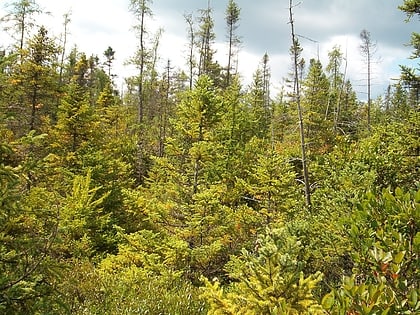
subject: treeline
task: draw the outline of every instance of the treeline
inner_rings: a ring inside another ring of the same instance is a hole
[[[166,69],[157,69],[159,34],[150,39],[147,24],[152,11],[150,0],[131,0],[129,8],[138,23],[135,28],[139,47],[130,61],[139,73],[127,79],[127,89],[121,94],[113,84],[113,63],[115,52],[110,46],[101,57],[89,56],[75,48],[68,51],[65,39],[70,20],[66,15],[62,42],[32,19],[42,11],[34,0],[21,0],[11,3],[10,14],[1,20],[17,41],[0,55],[0,310],[3,314],[419,314],[420,310],[420,283],[419,98],[420,80],[417,70],[403,67],[400,80],[380,98],[361,103],[345,75],[344,58],[339,46],[330,51],[327,66],[316,60],[303,61],[298,40],[291,43],[291,62],[298,70],[287,79],[284,91],[274,98],[270,94],[269,55],[264,55],[250,86],[244,87],[235,67],[240,39],[236,33],[240,19],[240,8],[230,0],[226,10],[229,58],[226,66],[214,61],[214,26],[211,7],[198,11],[198,16],[184,15],[189,45],[188,70],[173,70],[169,60]],[[399,7],[410,17],[419,15],[419,0],[407,0]],[[418,34],[412,33],[413,58],[419,57]],[[305,154],[308,176],[303,176],[302,149]]]

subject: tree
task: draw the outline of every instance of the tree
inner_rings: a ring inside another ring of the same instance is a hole
[[[343,55],[339,47],[335,46],[329,53],[329,61],[326,70],[330,83],[330,88],[326,113],[326,117],[332,110],[334,123],[334,129],[336,133],[348,135],[356,133],[356,128],[358,121],[357,115],[356,114],[358,105],[356,93],[354,92],[350,81],[346,79],[347,67],[347,59]],[[344,68],[344,72],[340,71],[343,63],[345,64]]]
[[[330,111],[330,107],[334,105],[334,128],[337,129],[340,121],[341,99],[344,86],[345,76],[346,74],[341,73],[341,69],[340,69],[344,59],[341,51],[338,46],[334,46],[332,50],[328,54],[329,58],[329,62],[326,68],[327,73],[329,74],[330,86],[330,95],[328,101],[328,105],[326,114]],[[345,59],[346,65],[347,67],[347,63]]]
[[[234,0],[229,0],[225,15],[228,34],[228,60],[226,80],[228,85],[230,84],[231,78],[232,65],[235,54],[237,54],[238,45],[240,44],[240,39],[235,33],[238,27],[238,23],[240,18],[240,9]]]
[[[306,124],[305,129],[307,130],[305,135],[311,146],[311,150],[314,152],[321,152],[328,149],[333,143],[333,117],[332,112],[329,111],[329,92],[330,84],[319,60],[311,59],[307,75],[302,83],[302,92],[304,96],[302,98],[302,104],[304,111],[304,117]]]
[[[68,25],[71,21],[70,16],[70,12],[64,14],[63,19],[64,17],[64,21],[63,24],[64,28],[62,36],[62,42],[61,55],[60,62],[59,79],[60,87],[62,86],[63,82],[64,58],[65,60],[68,31]]]
[[[3,20],[7,22],[12,22],[12,27],[6,27],[6,30],[8,30],[13,27],[18,35],[18,47],[21,51],[24,45],[25,37],[30,29],[35,25],[35,21],[34,16],[43,12],[41,8],[35,0],[19,0],[11,3],[11,10],[9,14],[7,14]]]
[[[263,85],[264,103],[264,107],[267,111],[271,111],[270,104],[270,80],[271,76],[269,64],[269,57],[267,53],[265,53],[263,57],[262,63],[263,67],[262,66]]]
[[[51,38],[48,38],[47,31],[43,26],[39,30],[37,35],[30,41],[29,48],[30,57],[28,67],[29,65],[28,73],[31,73],[32,77],[27,81],[31,85],[30,90],[30,95],[31,111],[29,127],[30,130],[34,130],[37,126],[36,121],[36,113],[40,108],[45,107],[44,112],[52,116],[55,116],[56,108],[52,108],[51,104],[44,104],[41,100],[43,95],[50,93],[54,93],[57,89],[53,82],[56,78],[55,67],[56,66],[55,61],[58,53],[58,49],[55,45]]]
[[[307,163],[306,145],[305,142],[304,127],[303,116],[301,102],[300,84],[299,67],[299,57],[301,50],[299,42],[295,34],[293,15],[293,0],[290,0],[289,5],[289,22],[291,26],[291,33],[292,45],[291,50],[293,63],[294,75],[294,101],[296,104],[298,113],[299,121],[299,127],[300,133],[302,168],[305,191],[305,197],[306,205],[310,208],[311,202],[310,194],[311,193]]]
[[[189,255],[190,263],[188,270],[188,277],[197,280],[198,276],[203,273],[209,276],[221,274],[223,266],[228,258],[229,248],[239,246],[233,243],[236,234],[235,225],[248,208],[243,207],[235,210],[229,207],[231,197],[227,193],[227,185],[233,185],[232,181],[225,180],[227,165],[233,169],[235,165],[232,160],[227,161],[228,149],[225,140],[230,136],[231,128],[226,128],[222,120],[223,114],[220,90],[216,88],[207,75],[201,75],[192,91],[188,90],[183,94],[172,122],[173,134],[167,140],[164,157],[153,157],[153,165],[148,174],[146,184],[147,188],[137,202],[145,210],[145,214],[155,230],[171,235],[189,244],[191,251]]]
[[[272,110],[270,98],[270,92],[269,88],[270,84],[270,72],[268,63],[269,59],[268,54],[265,54],[262,59],[260,67],[255,72],[253,81],[251,86],[250,95],[250,104],[252,111],[253,115],[252,120],[255,125],[254,132],[255,135],[261,138],[265,138],[269,137],[269,133],[271,124]]]
[[[204,278],[205,287],[202,295],[210,304],[209,314],[231,314],[251,314],[324,314],[321,305],[317,302],[313,292],[322,278],[320,272],[306,277],[303,273],[303,263],[300,259],[302,245],[297,237],[289,235],[286,227],[273,229],[267,229],[264,235],[259,237],[255,252],[243,250],[239,257],[233,257],[229,265],[229,276],[234,280],[228,290],[222,290],[218,278],[212,283]]]
[[[26,131],[36,130],[39,131],[41,126],[41,113],[47,118],[55,118],[57,113],[56,100],[58,93],[56,66],[56,61],[58,54],[58,49],[53,40],[48,36],[48,32],[44,27],[40,27],[36,35],[29,40],[27,49],[23,49],[20,54],[20,63],[15,64],[9,78],[9,84],[7,89],[10,89],[9,93],[8,102],[19,104],[15,110],[16,117],[19,121],[19,127],[17,131],[20,135]]]
[[[63,98],[59,108],[57,125],[55,126],[58,133],[57,148],[60,148],[60,155],[69,154],[71,158],[66,160],[72,164],[77,161],[75,153],[89,144],[91,137],[99,130],[94,126],[99,123],[96,118],[90,101],[89,76],[90,69],[88,60],[85,54],[81,54],[80,58],[76,61],[75,72],[67,88],[66,94]]]
[[[212,15],[212,9],[210,5],[210,0],[209,0],[207,8],[200,10],[199,23],[199,28],[195,36],[197,40],[197,42],[199,53],[198,72],[198,76],[205,75],[209,76],[216,86],[223,86],[222,82],[221,73],[221,68],[219,64],[214,61],[214,57],[215,51],[213,48],[213,44],[215,39],[214,26],[214,21]]]
[[[172,100],[170,99],[172,91],[171,80],[171,65],[170,60],[168,60],[166,70],[165,76],[161,85],[162,89],[165,94],[162,101],[160,102],[158,118],[159,120],[159,143],[158,156],[163,156],[164,152],[165,144],[167,139],[170,115],[172,111]]]
[[[254,217],[260,217],[263,226],[280,222],[286,219],[296,206],[298,202],[299,188],[295,180],[296,176],[288,159],[275,149],[274,145],[268,141],[258,141],[257,143],[260,147],[261,152],[257,152],[254,166],[249,169],[246,175],[237,180],[237,186],[242,187],[242,194],[255,203],[251,206],[256,212]]]
[[[104,55],[106,59],[105,64],[105,65],[108,69],[107,74],[108,72],[108,77],[111,78],[111,72],[112,64],[115,58],[115,52],[110,46],[104,51]]]
[[[63,244],[60,249],[58,254],[66,258],[71,258],[75,257],[82,258],[88,256],[93,256],[98,248],[97,242],[100,237],[98,232],[105,227],[110,219],[109,214],[104,213],[102,205],[109,192],[102,196],[98,196],[99,187],[92,188],[91,177],[91,170],[88,170],[86,176],[78,175],[74,177],[71,189],[66,195],[60,214],[60,237]],[[105,232],[101,231],[101,235]]]
[[[344,82],[343,89],[341,99],[340,111],[341,121],[338,125],[339,125],[344,134],[349,134],[354,135],[356,134],[361,120],[358,113],[359,104],[356,93],[349,79]]]
[[[177,119],[174,127],[177,137],[177,143],[182,149],[182,153],[187,155],[192,165],[190,177],[191,181],[192,192],[196,193],[201,189],[198,187],[206,182],[202,176],[202,170],[203,160],[212,156],[202,150],[212,149],[210,143],[213,139],[213,134],[216,130],[214,128],[220,117],[221,104],[212,81],[208,76],[203,75],[197,82],[195,89],[185,95],[178,106],[177,113]]]
[[[416,14],[419,15],[420,13],[420,4],[419,0],[404,0],[403,4],[399,6],[399,9],[405,12],[407,15],[409,19],[414,15]]]
[[[189,87],[190,91],[193,87],[193,85],[194,67],[196,66],[196,62],[194,57],[195,37],[194,22],[192,14],[186,14],[185,13],[184,18],[187,24],[188,38],[188,43],[189,51],[187,63],[188,63],[189,73]]]
[[[152,16],[152,12],[149,5],[153,0],[130,0],[130,10],[136,18],[138,23],[135,27],[138,35],[139,45],[139,49],[135,58],[135,62],[139,70],[138,85],[138,122],[141,124],[144,118],[144,75],[146,63],[148,56],[148,52],[146,47],[145,38],[147,33],[146,26],[146,17]]]
[[[370,130],[371,124],[371,107],[372,103],[371,96],[371,86],[372,64],[373,60],[372,59],[376,51],[376,43],[372,41],[370,32],[364,29],[360,34],[361,43],[360,48],[362,55],[365,59],[365,61],[367,68],[367,124],[368,130]]]
[[[412,103],[414,108],[419,105],[420,95],[420,74],[418,73],[418,69],[412,68],[405,66],[401,66],[401,81],[410,89],[411,93]],[[420,0],[404,0],[403,4],[398,8],[407,14],[407,22],[415,15],[420,15]],[[410,59],[416,59],[420,58],[420,34],[416,32],[413,32],[411,38],[410,44],[414,49]]]
[[[210,66],[212,62],[213,54],[211,47],[211,45],[215,38],[215,35],[213,30],[214,26],[214,22],[212,16],[212,10],[210,6],[210,2],[209,0],[207,9],[200,10],[201,15],[199,18],[200,28],[197,34],[198,38],[199,50],[199,76],[203,74],[209,74]]]
[[[58,210],[57,194],[40,187],[29,190],[25,189],[26,166],[22,165],[17,167],[11,165],[17,160],[18,146],[12,146],[3,140],[5,135],[2,125],[0,131],[0,187],[1,191],[0,202],[2,209],[0,219],[0,311],[5,314],[17,314],[42,313],[42,307],[46,305],[59,304],[54,302],[52,297],[58,270],[58,263],[52,258],[55,244],[57,240],[59,215]],[[18,145],[22,146],[31,145],[35,146],[37,142],[42,142],[42,136],[28,137]],[[32,142],[25,145],[24,141]]]

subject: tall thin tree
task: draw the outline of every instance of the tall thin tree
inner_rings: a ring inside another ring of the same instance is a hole
[[[189,52],[188,57],[189,79],[189,89],[191,90],[193,86],[193,80],[195,63],[194,54],[195,39],[194,22],[192,14],[186,14],[185,13],[184,18],[187,24],[188,38],[188,44]]]
[[[214,22],[212,16],[212,10],[211,5],[209,0],[208,3],[207,9],[200,10],[201,16],[199,17],[199,21],[200,25],[198,30],[197,35],[199,42],[199,64],[198,75],[200,76],[203,74],[209,74],[211,69],[210,70],[213,60],[213,51],[211,46],[215,38],[214,30]]]
[[[311,205],[311,193],[310,189],[309,176],[307,164],[307,159],[305,139],[303,117],[301,103],[300,87],[299,72],[299,57],[300,47],[299,42],[295,33],[294,25],[293,12],[294,5],[293,4],[293,0],[290,0],[289,5],[289,24],[291,25],[292,53],[294,76],[294,91],[295,101],[297,105],[299,121],[299,125],[301,145],[301,154],[303,174],[305,191],[305,202],[308,207],[312,206]]]
[[[271,77],[269,65],[268,66],[269,61],[269,57],[267,53],[265,53],[263,57],[263,66],[262,70],[263,82],[263,87],[264,103],[263,105],[265,110],[267,114],[271,112],[270,105],[270,79]]]
[[[9,4],[10,10],[6,16],[1,19],[1,22],[5,22],[6,24],[5,30],[8,31],[12,29],[16,32],[16,36],[12,36],[17,40],[17,47],[20,51],[21,56],[22,58],[22,51],[25,41],[25,37],[28,33],[30,29],[34,27],[36,23],[35,15],[39,15],[42,13],[49,13],[47,12],[43,12],[42,8],[38,4],[35,0],[18,0]],[[7,23],[11,23],[13,25],[7,25]]]
[[[109,79],[111,80],[111,72],[112,64],[115,58],[115,52],[112,48],[111,46],[107,46],[109,47],[104,51],[104,55],[106,59],[105,64],[108,69],[107,70]]]
[[[226,24],[228,33],[227,38],[228,36],[228,60],[226,80],[228,85],[230,84],[231,78],[232,65],[234,57],[237,52],[238,46],[241,42],[239,36],[235,33],[238,27],[238,23],[240,18],[240,9],[234,0],[229,0],[229,2],[226,11]]]
[[[61,88],[63,81],[64,61],[66,53],[67,37],[69,33],[68,30],[68,25],[71,21],[70,17],[71,13],[72,12],[68,12],[63,15],[64,20],[63,24],[64,30],[63,28],[62,40],[61,55],[60,59],[59,78],[59,84]]]
[[[361,43],[360,50],[365,60],[367,68],[367,122],[368,130],[370,130],[371,124],[371,81],[372,63],[372,59],[374,54],[376,50],[376,43],[372,41],[370,32],[364,29],[363,29],[360,34]]]
[[[138,33],[139,47],[137,65],[139,70],[138,87],[138,121],[140,124],[143,122],[144,114],[144,76],[146,61],[147,51],[145,42],[145,38],[147,33],[145,25],[146,25],[146,17],[151,16],[152,12],[148,4],[153,0],[130,0],[130,10],[134,15],[138,23],[135,27]]]

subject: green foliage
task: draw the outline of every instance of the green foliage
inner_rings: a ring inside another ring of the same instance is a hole
[[[402,5],[399,6],[399,9],[405,12],[408,16],[410,18],[415,14],[420,14],[420,4],[418,0],[404,0]]]
[[[73,314],[77,315],[106,314],[178,314],[206,314],[206,305],[198,299],[198,290],[185,280],[150,275],[146,277],[141,267],[137,267],[133,264],[124,270],[100,270],[93,264],[85,260],[74,262],[71,268],[66,269],[60,285],[63,300],[67,306],[68,312],[58,312],[54,314]]]
[[[143,314],[147,313],[154,314],[166,313],[187,314],[205,314],[205,304],[198,300],[198,291],[181,275],[188,264],[188,244],[147,230],[143,230],[132,234],[125,234],[121,230],[119,235],[121,239],[118,254],[109,256],[102,261],[98,269],[85,263],[71,272],[79,271],[79,275],[75,275],[78,282],[74,283],[68,297],[78,299],[73,302],[73,314]]]
[[[321,152],[327,150],[322,146],[331,146],[333,143],[332,126],[333,128],[333,112],[329,97],[329,82],[326,75],[323,70],[321,62],[319,60],[311,59],[307,76],[306,77],[302,84],[302,91],[304,96],[302,98],[302,105],[304,109],[305,135],[311,144],[311,150],[316,152],[321,150]]]
[[[5,79],[7,83],[4,87],[4,101],[7,105],[14,132],[19,136],[31,130],[40,130],[44,120],[48,118],[56,117],[56,98],[58,94],[57,74],[55,70],[58,48],[53,39],[49,37],[46,29],[41,27],[36,34],[29,40],[28,47],[20,52],[20,60],[10,65],[8,70],[9,74]]]
[[[84,176],[75,176],[71,192],[66,196],[60,214],[60,224],[59,228],[60,234],[60,240],[62,244],[59,252],[66,257],[77,257],[79,258],[91,256],[99,249],[107,232],[105,228],[108,224],[109,219],[109,214],[103,213],[102,204],[107,195],[97,196],[97,192],[100,187],[91,188],[91,173],[89,172]],[[97,233],[102,230],[101,234]]]
[[[108,273],[130,273],[132,268],[137,268],[138,275],[143,274],[143,278],[150,276],[157,276],[161,275],[166,278],[174,280],[180,277],[188,263],[188,256],[189,248],[187,243],[174,238],[166,237],[162,234],[146,230],[142,230],[128,235],[120,233],[119,235],[124,241],[120,242],[118,254],[109,256],[101,262],[101,270]]]
[[[401,80],[404,84],[409,90],[411,95],[410,103],[413,108],[417,108],[418,106],[420,91],[420,75],[418,71],[418,61],[417,63],[417,67],[413,67],[401,66]],[[420,16],[420,2],[417,0],[404,0],[402,6],[401,4],[398,8],[407,14],[407,22],[414,16]],[[410,58],[413,59],[418,59],[420,56],[420,34],[417,32],[413,32],[411,37],[410,44],[413,48],[413,52]]]
[[[74,162],[75,157],[72,158],[71,155],[84,148],[90,143],[88,141],[94,136],[99,136],[98,134],[94,134],[98,131],[98,122],[94,114],[93,108],[89,105],[89,97],[88,93],[83,91],[82,87],[73,82],[73,84],[69,87],[69,91],[66,98],[64,98],[59,108],[58,117],[58,122],[56,127],[59,134],[59,138],[56,145],[62,151],[61,154],[68,151],[69,155],[68,158],[70,162]]]
[[[373,129],[370,136],[357,142],[352,141],[348,138],[341,138],[339,144],[330,154],[318,157],[316,163],[312,164],[314,173],[313,180],[318,183],[318,187],[314,194],[314,198],[327,195],[326,202],[330,203],[338,198],[347,206],[363,196],[365,191],[390,187],[394,189],[398,187],[412,189],[418,185],[418,177],[415,171],[419,164],[417,153],[418,141],[418,113],[413,113],[405,123],[396,122],[390,123],[386,126],[379,126]]]
[[[249,145],[259,146],[259,149],[255,148],[256,156],[254,166],[249,169],[246,177],[237,179],[237,189],[241,191],[242,195],[245,199],[256,211],[256,215],[260,216],[266,223],[281,221],[289,215],[298,204],[299,197],[299,191],[296,180],[296,175],[291,165],[286,157],[276,150],[271,149],[261,141],[254,139],[255,141],[250,141]],[[265,148],[260,152],[256,151]]]
[[[360,314],[405,314],[417,314],[420,310],[420,303],[417,298],[420,292],[418,286],[420,279],[419,239],[420,233],[420,209],[419,205],[420,197],[420,192],[406,193],[397,187],[393,195],[387,190],[383,190],[382,194],[378,196],[368,193],[365,199],[360,202],[348,221],[348,236],[352,243],[352,258],[355,264],[352,277],[344,277],[342,286],[324,297],[323,302],[324,308],[328,309],[330,314],[344,314],[345,311]]]
[[[412,132],[416,129],[414,121],[410,120],[403,124],[399,123],[389,123],[387,127],[382,126],[373,128],[371,136],[356,142],[346,138],[339,139],[338,144],[331,153],[318,157],[316,162],[312,163],[312,178],[316,186],[312,196],[314,202],[311,233],[312,245],[312,268],[323,271],[327,284],[334,287],[339,284],[343,275],[351,276],[354,262],[351,257],[352,249],[345,231],[341,227],[344,218],[348,217],[353,211],[354,205],[364,199],[366,191],[371,191],[375,194],[385,188],[394,189],[399,186],[405,189],[415,189],[418,184],[418,179],[415,171],[418,166],[418,157],[416,157],[417,136]],[[325,286],[323,290],[329,289]]]
[[[266,230],[266,234],[258,239],[255,253],[243,250],[241,256],[232,259],[229,266],[229,274],[233,282],[227,289],[221,287],[217,279],[212,283],[206,279],[202,279],[205,283],[202,296],[209,302],[210,307],[209,314],[323,314],[322,309],[313,295],[313,291],[322,278],[320,273],[304,276],[303,270],[304,264],[300,259],[302,252],[301,243],[297,238],[289,234],[286,228]]]
[[[53,281],[57,276],[58,263],[52,259],[53,246],[57,237],[58,214],[55,195],[42,188],[34,188],[29,191],[22,189],[25,182],[20,168],[8,165],[7,158],[15,154],[14,150],[4,143],[0,147],[0,202],[1,206],[0,227],[0,311],[5,314],[23,314],[34,313],[47,305],[51,306],[55,304],[50,298],[54,289]]]
[[[378,188],[384,188],[389,186],[395,189],[397,187],[404,187],[411,188],[416,186],[418,181],[416,174],[413,170],[419,162],[416,153],[418,142],[418,138],[417,131],[419,130],[418,121],[418,114],[414,113],[409,121],[403,124],[399,123],[391,124],[386,127],[379,127],[373,135],[360,143],[360,161],[367,166],[375,175],[375,186]]]
[[[269,75],[267,66],[268,59],[268,55],[265,55],[263,61],[262,67],[260,66],[254,74],[252,83],[248,94],[250,111],[251,111],[249,118],[252,128],[253,135],[260,138],[270,138],[270,131],[272,114],[272,110],[269,97]]]

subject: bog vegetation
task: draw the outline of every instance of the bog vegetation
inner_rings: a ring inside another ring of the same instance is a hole
[[[61,40],[34,22],[42,10],[34,0],[17,0],[8,7],[10,13],[0,22],[16,40],[0,54],[0,314],[420,314],[420,268],[419,111],[420,79],[418,69],[402,68],[400,77],[381,98],[361,102],[345,74],[343,53],[338,46],[330,52],[328,65],[316,60],[302,60],[299,40],[291,31],[291,65],[294,69],[282,94],[271,96],[269,56],[264,55],[249,87],[243,85],[235,67],[240,39],[237,33],[241,9],[231,0],[226,10],[229,65],[220,65],[214,58],[214,24],[210,7],[184,17],[189,41],[187,69],[156,69],[158,36],[151,40],[147,28],[152,9],[151,0],[131,0],[129,9],[135,17],[138,49],[130,62],[138,69],[138,75],[128,78],[124,94],[117,91],[113,83],[114,50],[110,47],[100,56],[88,56],[76,48],[70,49],[64,44],[71,18],[66,15]],[[419,0],[405,0],[399,7],[410,18],[419,18]],[[368,30],[361,33],[362,52],[369,54],[372,42]],[[419,57],[419,33],[412,33],[413,60]],[[292,1],[289,19],[293,27]]]

